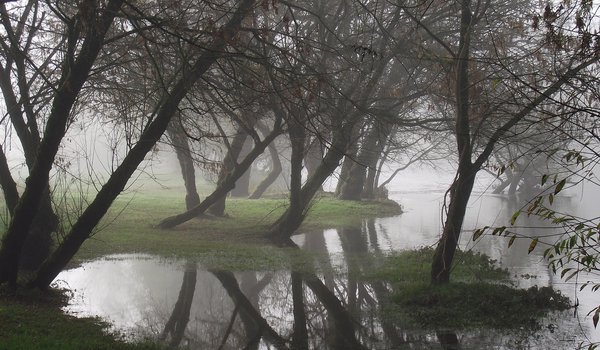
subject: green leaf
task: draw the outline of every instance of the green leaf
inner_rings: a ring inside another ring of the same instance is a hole
[[[535,248],[538,242],[538,238],[536,238],[532,240],[528,249],[528,254],[530,254]]]
[[[564,157],[567,162],[569,162],[572,157],[574,154],[575,153],[571,151],[567,153],[566,153]]]
[[[549,176],[547,174],[543,174],[545,175],[542,175],[541,182],[542,187],[546,182],[547,181]]]
[[[554,200],[554,195],[552,194],[551,193],[548,197],[548,198],[550,205],[552,205]]]
[[[555,195],[559,193],[562,190],[566,183],[566,178],[562,180],[556,185],[554,192]]]
[[[593,318],[593,322],[595,329],[597,325],[600,318],[600,308],[597,308],[594,314]]]
[[[502,234],[502,231],[503,233],[506,229],[506,226],[501,226],[503,227],[498,227],[493,230],[492,235]]]
[[[521,212],[520,210],[519,210],[515,212],[512,216],[510,221],[511,225],[514,225]]]
[[[561,279],[565,277],[563,276],[570,271],[574,269],[572,268],[566,268],[562,270],[561,274],[560,278],[561,276]]]
[[[506,170],[506,166],[503,164],[498,171],[497,175],[499,176],[503,174]]]
[[[516,238],[517,238],[516,235],[513,235],[509,241],[508,244],[509,249],[513,244],[514,243]]]
[[[574,271],[574,272],[569,275],[569,276],[565,278],[565,282],[570,280],[572,278],[580,272],[578,271]]]
[[[482,229],[476,229],[473,234],[473,236],[472,240],[475,241],[483,234],[484,230]]]

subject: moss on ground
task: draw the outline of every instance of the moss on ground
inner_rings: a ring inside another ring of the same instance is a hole
[[[452,281],[449,285],[435,286],[431,285],[429,280],[433,249],[424,248],[416,250],[397,252],[383,258],[375,272],[365,276],[365,280],[381,280],[389,282],[393,291],[390,299],[391,303],[385,307],[385,316],[396,320],[405,325],[420,329],[451,329],[456,330],[480,328],[507,329],[530,329],[535,330],[540,327],[539,320],[553,310],[564,310],[571,307],[569,299],[550,287],[519,289],[506,284],[510,281],[508,271],[498,268],[493,260],[486,256],[478,253],[457,251],[451,277]]]
[[[21,350],[41,349],[50,350],[157,350],[165,348],[152,342],[126,343],[120,335],[107,333],[108,325],[95,318],[78,318],[63,314],[59,308],[65,301],[64,294],[58,291],[43,294],[29,291],[25,294],[21,293],[8,292],[3,290],[0,295],[0,349]]]
[[[570,307],[569,299],[550,287],[519,289],[505,285],[481,282],[473,283],[458,282],[442,286],[433,286],[421,284],[399,288],[392,299],[398,310],[402,310],[408,314],[416,326],[420,328],[466,329],[481,328],[506,329],[529,329],[536,330],[540,328],[539,320],[553,310],[564,310]]]

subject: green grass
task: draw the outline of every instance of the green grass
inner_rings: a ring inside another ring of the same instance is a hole
[[[373,273],[363,276],[367,280],[381,280],[389,282],[392,287],[391,303],[385,307],[385,315],[405,325],[410,325],[417,329],[451,329],[455,330],[481,328],[506,329],[530,329],[535,330],[540,327],[539,320],[553,310],[564,310],[570,307],[569,299],[550,287],[523,289],[518,289],[506,284],[511,281],[507,271],[496,267],[495,262],[485,255],[469,252],[458,251],[455,257],[455,263],[451,277],[452,281],[449,285],[432,286],[429,281],[433,249],[426,248],[417,250],[397,252],[383,258]]]
[[[381,279],[396,283],[429,284],[430,278],[430,271],[434,250],[430,247],[413,250],[395,252],[385,257],[378,265],[375,272],[368,276],[370,278]],[[487,282],[508,282],[510,278],[508,271],[497,267],[494,260],[483,254],[471,252],[464,252],[457,249],[451,274],[453,282],[463,282],[470,283]]]
[[[539,320],[552,310],[564,310],[570,307],[569,299],[549,287],[522,289],[517,289],[506,285],[480,282],[474,283],[457,282],[442,286],[418,285],[406,286],[399,288],[393,298],[397,310],[403,310],[419,328],[467,329],[480,328],[507,329],[520,329],[524,328],[536,330],[540,328]]]
[[[33,349],[60,350],[157,350],[165,348],[151,342],[142,342],[134,344],[125,342],[119,335],[106,333],[108,325],[94,318],[76,318],[62,313],[59,308],[65,301],[64,295],[55,290],[50,294],[29,293],[16,295],[12,292],[8,296],[6,291],[0,291],[0,350],[29,350]]]
[[[284,198],[270,198],[257,200],[227,199],[227,217],[217,218],[208,216],[192,220],[172,230],[158,229],[154,226],[164,218],[184,211],[183,195],[179,192],[153,190],[133,195],[126,195],[119,197],[102,223],[99,231],[87,241],[77,255],[74,264],[108,254],[125,253],[147,253],[167,257],[192,258],[208,269],[215,268],[233,270],[277,270],[300,266],[311,269],[316,260],[330,258],[301,250],[275,247],[264,236],[270,226],[286,208],[287,202]],[[349,273],[359,273],[355,277],[367,281],[382,281],[391,286],[392,292],[389,305],[384,305],[384,317],[397,319],[400,324],[417,329],[520,328],[535,328],[538,319],[552,309],[561,309],[568,306],[568,300],[550,289],[519,290],[505,285],[510,280],[507,271],[497,268],[494,262],[484,255],[460,252],[456,256],[451,285],[433,288],[429,283],[429,272],[433,252],[431,248],[380,255],[362,254],[348,255],[349,263],[365,267],[348,269]],[[117,336],[104,333],[106,325],[95,319],[78,319],[62,314],[56,302],[29,296],[3,296],[0,290],[0,349],[156,349],[157,345],[149,343],[127,344]],[[326,195],[315,201],[300,231],[306,232],[328,228],[359,227],[364,218],[398,215],[401,211],[399,205],[388,202],[369,202],[337,201]]]
[[[117,200],[101,224],[99,230],[82,247],[76,256],[75,263],[95,258],[106,254],[125,253],[148,253],[168,257],[172,256],[192,258],[209,267],[261,270],[286,267],[290,256],[300,259],[311,253],[283,250],[274,247],[264,236],[270,226],[286,208],[287,203],[286,199],[261,199],[257,200],[235,199],[227,199],[226,217],[205,216],[190,221],[170,230],[159,229],[154,226],[164,218],[184,211],[182,196],[153,194],[142,194],[133,196],[124,196]],[[400,214],[401,208],[393,202],[374,202],[340,201],[329,198],[316,199],[299,233],[328,228],[360,225],[364,218],[387,216]]]
[[[183,196],[179,192],[152,190],[137,195],[125,195],[118,198],[101,224],[97,233],[84,244],[74,260],[73,264],[108,254],[125,253],[148,253],[168,257],[193,258],[207,268],[238,270],[273,270],[286,268],[290,266],[303,266],[310,270],[314,256],[302,250],[275,247],[263,237],[269,226],[286,208],[286,199],[263,199],[257,200],[227,199],[227,218],[206,217],[195,219],[172,230],[162,230],[154,227],[162,218],[184,211]],[[117,335],[106,333],[107,324],[92,318],[81,319],[63,314],[60,309],[65,299],[59,294],[41,295],[18,291],[18,295],[0,290],[0,350],[51,349],[63,350],[78,349],[160,349],[159,345],[148,343],[128,344]],[[400,206],[386,202],[361,202],[337,201],[330,198],[323,198],[315,201],[301,230],[305,231],[359,224],[363,218],[400,214]]]

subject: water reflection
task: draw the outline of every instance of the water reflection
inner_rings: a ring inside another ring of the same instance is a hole
[[[372,269],[378,259],[390,251],[432,244],[437,238],[439,223],[430,214],[439,210],[436,194],[415,194],[401,199],[407,211],[400,217],[366,220],[361,227],[348,227],[308,233],[293,238],[298,248],[321,252],[331,259],[319,258],[312,262],[318,274],[308,273],[306,267],[292,271],[252,271],[236,272],[208,270],[192,261],[166,260],[144,255],[116,255],[85,264],[79,268],[63,272],[58,278],[74,290],[75,297],[67,310],[83,315],[97,315],[106,319],[117,329],[137,338],[160,339],[172,346],[195,349],[483,349],[573,348],[587,335],[597,340],[597,334],[589,329],[584,318],[584,333],[570,311],[552,314],[542,323],[547,328],[534,334],[530,331],[448,330],[421,330],[412,328],[399,320],[383,316],[393,287],[381,281],[364,281],[355,277]],[[541,259],[541,250],[527,256],[528,240],[518,241],[512,249],[506,249],[506,240],[488,237],[477,243],[473,248],[488,254],[510,269],[521,286],[552,284],[570,294],[575,286],[563,283],[550,273]],[[502,222],[514,212],[514,204],[499,197],[479,197],[480,202],[473,201],[465,229]],[[593,294],[578,294],[582,311],[593,306]],[[532,228],[531,234],[543,235],[540,240],[553,238]],[[538,226],[543,224],[523,220],[522,226]],[[466,236],[462,247],[472,247],[474,243]]]

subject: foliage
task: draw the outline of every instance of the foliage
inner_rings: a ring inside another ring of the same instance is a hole
[[[385,257],[372,276],[373,278],[384,279],[393,283],[424,283],[429,282],[429,273],[431,265],[431,261],[434,251],[431,247],[421,248],[421,249],[397,252]],[[453,275],[456,281],[471,283],[487,281],[509,281],[509,271],[497,267],[494,260],[483,254],[470,251],[465,252],[460,250],[456,252],[453,269]]]
[[[560,229],[554,242],[545,248],[543,255],[553,272],[561,277],[565,282],[573,280],[577,283],[579,291],[589,288],[595,292],[600,288],[600,283],[589,279],[590,275],[597,276],[600,271],[600,221],[599,217],[589,218],[580,217],[571,212],[556,209],[559,195],[568,188],[577,185],[595,186],[597,184],[594,169],[598,161],[597,142],[593,134],[586,142],[575,142],[580,148],[561,151],[555,149],[544,152],[549,159],[554,158],[556,162],[561,162],[563,173],[541,175],[540,180],[541,192],[513,214],[510,221],[510,226],[492,227],[486,227],[475,230],[473,236],[474,240],[486,233],[511,237],[508,244],[509,248],[517,237],[525,238],[531,240],[528,251],[530,253],[535,249],[539,242],[539,237],[528,237],[520,233],[518,228],[514,228],[517,220],[521,215],[534,216]],[[592,324],[597,327],[600,317],[600,305],[590,310],[586,310],[588,316],[592,316]],[[589,349],[596,348],[599,344],[592,343],[587,345]]]
[[[400,305],[418,325],[433,328],[475,328],[480,327],[497,328],[519,328],[524,327],[535,329],[539,327],[538,319],[544,316],[550,310],[564,310],[571,307],[569,299],[550,287],[533,287],[526,290],[514,288],[503,284],[485,283],[464,283],[460,282],[441,286],[432,286],[421,284],[410,287],[398,289],[393,300]]]
[[[495,261],[480,253],[458,251],[453,269],[454,282],[447,285],[437,286],[430,285],[428,275],[434,249],[428,248],[399,252],[386,257],[375,273],[366,277],[368,279],[379,279],[390,282],[394,291],[391,299],[395,305],[388,310],[390,317],[403,318],[415,326],[430,329],[494,328],[496,329],[525,327],[533,330],[539,328],[538,320],[550,310],[563,310],[570,307],[569,299],[549,287],[533,287],[526,290],[514,288],[505,284],[510,281],[508,271],[495,266]]]

